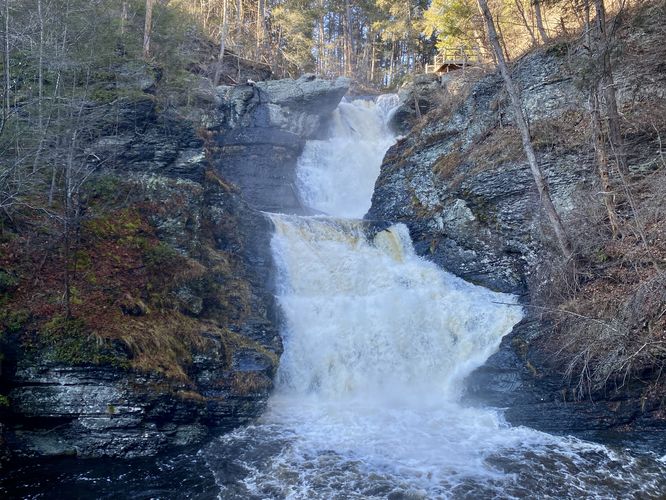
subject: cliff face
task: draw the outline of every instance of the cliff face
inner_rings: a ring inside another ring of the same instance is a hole
[[[316,78],[312,75],[305,75],[297,80],[284,80],[260,82],[250,85],[218,88],[218,120],[211,124],[212,131],[223,131],[216,136],[215,167],[220,174],[240,187],[244,196],[252,206],[261,210],[286,213],[303,213],[304,209],[298,197],[295,181],[296,162],[303,149],[305,140],[312,138],[320,132],[326,119],[335,109],[349,87],[350,81],[345,78],[329,81]]]
[[[581,398],[583,383],[576,373],[573,347],[587,330],[590,321],[569,327],[548,309],[571,309],[570,316],[600,317],[598,321],[614,325],[638,299],[628,288],[653,288],[656,298],[663,295],[663,288],[654,287],[664,272],[650,270],[642,286],[634,277],[621,292],[614,283],[626,278],[621,262],[632,257],[617,245],[592,241],[592,234],[607,232],[588,126],[589,122],[579,48],[562,44],[532,52],[514,63],[513,72],[532,131],[533,139],[556,206],[576,244],[581,270],[575,286],[564,281],[552,270],[560,260],[516,131],[498,74],[449,76],[442,89],[433,89],[428,81],[419,82],[404,101],[396,120],[401,127],[416,126],[386,154],[367,219],[403,221],[409,228],[418,253],[467,280],[500,291],[520,294],[527,316],[502,343],[500,350],[468,380],[468,398],[505,408],[508,421],[548,431],[573,433],[602,439],[632,437],[660,450],[666,447],[661,391],[658,387],[659,354],[635,370],[634,375],[618,381],[611,372],[606,386],[587,385]],[[630,27],[624,26],[623,55],[615,63],[619,105],[626,121],[631,183],[639,213],[654,197],[662,175],[659,160],[658,134],[636,126],[650,118],[645,109],[663,109],[664,67],[653,58],[663,40],[663,30],[636,18]],[[626,338],[645,334],[637,324],[630,335],[613,337],[620,327],[608,327],[589,341],[589,368],[610,358],[608,343],[628,353],[638,350]],[[661,255],[662,216],[646,217],[649,243],[656,255]],[[565,296],[567,287],[579,286],[578,299],[549,303],[543,297]],[[641,244],[626,237],[619,246],[635,253]],[[419,121],[415,119],[415,101],[431,112]],[[642,67],[635,67],[636,52],[645,54]],[[663,120],[654,125],[663,134]],[[647,307],[645,322],[653,322]],[[636,258],[639,268],[646,261]]]
[[[47,220],[17,219],[14,227],[4,228],[0,240],[0,291],[2,339],[2,435],[6,450],[18,456],[54,456],[59,455],[132,457],[153,454],[166,447],[196,443],[213,429],[228,430],[259,416],[272,389],[281,347],[272,281],[271,222],[258,209],[282,207],[296,210],[296,198],[283,203],[303,141],[317,130],[345,93],[346,81],[332,83],[310,78],[217,89],[204,85],[197,91],[197,108],[187,110],[208,128],[198,129],[174,110],[159,111],[152,93],[155,82],[150,72],[136,67],[124,84],[122,99],[111,99],[113,111],[102,115],[84,159],[98,166],[80,193],[77,237],[70,250],[74,256],[64,260],[58,225]],[[68,266],[71,317],[62,310],[64,266]],[[29,229],[40,223],[40,232]]]

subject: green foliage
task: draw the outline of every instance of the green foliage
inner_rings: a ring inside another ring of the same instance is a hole
[[[438,34],[438,47],[456,47],[476,44],[475,31],[479,32],[480,24],[476,0],[434,0],[424,14],[423,25],[425,34]]]
[[[298,71],[311,71],[315,66],[314,51],[316,47],[314,31],[317,16],[316,3],[310,0],[288,0],[274,9],[273,14],[276,23],[283,31],[284,42],[285,46],[284,53],[288,63]]]
[[[152,246],[145,251],[144,256],[144,261],[150,270],[154,273],[162,272],[166,269],[172,269],[181,264],[182,264],[183,258],[178,252],[169,245],[163,242],[160,242],[156,245]]]
[[[5,306],[1,312],[0,310],[0,324],[1,332],[11,334],[20,332],[31,316],[26,310],[12,310],[6,307]]]
[[[114,351],[108,343],[88,332],[86,326],[82,320],[74,318],[66,318],[62,316],[56,316],[45,324],[39,336],[40,346],[45,349],[46,355],[50,360],[71,365],[98,365],[109,364],[121,368],[127,368],[129,364],[127,359],[119,353]]]
[[[14,276],[10,274],[3,270],[0,270],[0,292],[6,292],[14,288],[18,283],[18,279]]]

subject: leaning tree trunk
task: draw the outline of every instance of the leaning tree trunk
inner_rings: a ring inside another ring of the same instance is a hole
[[[534,0],[534,9],[537,27],[538,30],[543,42],[546,42],[550,39],[545,29],[542,16],[541,4],[541,0]]]
[[[505,86],[510,98],[513,114],[520,132],[524,150],[539,193],[541,202],[554,231],[561,251],[567,259],[571,259],[573,255],[571,244],[558,214],[551,199],[547,182],[537,161],[531,140],[529,128],[524,114],[518,91],[510,75],[489,7],[486,0],[478,0],[478,4],[486,25],[488,37],[492,48],[495,53],[500,71],[504,80]]]

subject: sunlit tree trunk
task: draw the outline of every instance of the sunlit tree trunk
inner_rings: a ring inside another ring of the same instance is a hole
[[[226,44],[226,40],[228,32],[228,0],[223,0],[223,6],[222,21],[220,31],[220,50],[219,50],[217,66],[213,81],[214,85],[219,85],[222,72],[224,53]]]
[[[531,140],[529,128],[524,113],[517,88],[512,80],[498,37],[492,16],[486,0],[477,0],[481,12],[484,19],[489,40],[497,59],[499,68],[509,95],[514,118],[520,132],[524,150],[540,196],[540,200],[554,231],[560,248],[563,254],[567,259],[571,259],[573,255],[572,247],[560,218],[553,204],[548,185],[540,166],[537,161],[536,156]]]
[[[146,5],[145,22],[144,29],[143,52],[143,57],[146,59],[150,57],[151,31],[152,33],[152,18],[153,12],[154,0],[146,0]]]
[[[264,13],[265,5],[264,0],[257,0],[257,8],[256,31],[256,37],[257,59],[259,59],[263,50],[264,36],[264,19],[265,11]]]
[[[545,29],[542,16],[541,4],[541,0],[534,0],[534,8],[537,27],[538,30],[543,42],[546,42],[550,39]]]
[[[526,16],[525,10],[521,0],[514,0],[517,9],[522,19],[524,25],[530,37],[533,46],[538,45],[538,41],[532,28]]]

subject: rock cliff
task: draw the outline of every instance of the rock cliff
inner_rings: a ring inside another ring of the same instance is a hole
[[[94,172],[80,194],[80,217],[74,264],[70,270],[71,318],[54,305],[62,300],[61,249],[53,242],[59,228],[46,222],[39,234],[18,227],[5,229],[0,240],[0,292],[3,359],[1,389],[6,405],[0,407],[4,445],[15,456],[56,456],[60,455],[133,457],[153,454],[170,446],[197,443],[213,429],[229,430],[259,415],[271,391],[281,349],[273,290],[273,265],[270,251],[271,223],[259,210],[299,210],[298,202],[291,189],[295,163],[305,140],[317,132],[349,87],[346,79],[330,82],[309,77],[214,89],[202,80],[195,109],[186,110],[191,116],[185,120],[180,109],[159,110],[153,93],[158,78],[148,67],[123,68],[117,86],[98,93],[109,105],[91,107],[98,114],[96,131],[83,158]]]
[[[258,82],[254,84],[218,88],[218,121],[209,125],[213,130],[220,131],[216,139],[218,147],[215,156],[215,167],[220,174],[239,186],[249,203],[260,210],[287,213],[303,213],[304,209],[299,199],[295,184],[296,162],[303,149],[305,140],[312,138],[321,131],[326,119],[334,110],[348,89],[351,82],[345,78],[329,81],[317,78],[312,75],[305,75],[297,80],[285,80]]]

